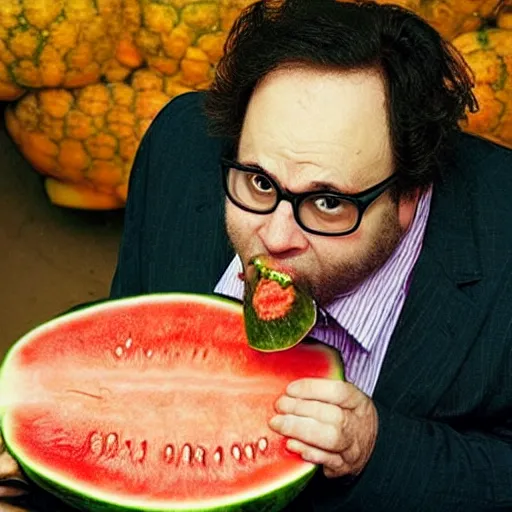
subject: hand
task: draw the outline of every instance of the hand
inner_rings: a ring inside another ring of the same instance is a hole
[[[308,378],[292,382],[286,389],[286,393],[276,401],[276,409],[279,414],[271,419],[269,425],[275,431],[289,438],[287,442],[287,449],[300,455],[306,461],[322,465],[325,476],[331,478],[347,475],[358,475],[364,468],[369,460],[374,448],[378,429],[378,420],[377,411],[371,399],[352,384],[336,380]]]
[[[20,507],[6,503],[1,503],[0,501],[0,512],[30,512],[30,510],[29,509]]]
[[[11,509],[7,508],[13,506],[1,503],[1,500],[5,498],[13,498],[22,496],[28,493],[28,484],[19,466],[6,449],[3,439],[0,434],[0,512]]]

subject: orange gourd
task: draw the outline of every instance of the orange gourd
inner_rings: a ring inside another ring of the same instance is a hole
[[[441,33],[446,39],[451,40],[462,33],[475,30],[479,28],[485,20],[496,15],[504,3],[504,0],[378,0],[379,3],[396,4],[409,9],[418,14],[427,21]]]
[[[95,0],[0,0],[0,99],[11,100],[22,94],[25,88],[45,88],[56,87],[73,88],[99,82],[101,78],[110,81],[122,80],[130,73],[130,68],[121,64],[115,59],[116,46],[123,31],[122,18],[119,14],[122,10],[122,3],[126,0],[103,0],[99,3]]]
[[[475,87],[474,91],[479,103],[480,108],[478,112],[469,115],[466,122],[461,123],[463,130],[477,134],[512,148],[512,30],[497,28],[483,30],[462,34],[453,41],[454,46],[461,52],[474,74],[475,82]]]
[[[21,151],[34,168],[47,177],[47,190],[53,203],[65,206],[98,209],[122,207],[126,199],[128,178],[137,147],[150,122],[174,94],[174,85],[171,80],[152,70],[142,69],[135,71],[129,83],[93,84],[76,90],[56,89],[43,90],[26,94],[17,104],[9,105],[6,111],[6,122],[9,132]],[[72,195],[67,199],[66,190]]]
[[[168,100],[184,92],[205,89],[210,85],[228,30],[243,8],[254,0],[0,0],[0,100],[14,101],[6,110],[7,129],[23,154],[36,170],[46,176],[46,189],[51,201],[57,205],[86,209],[120,208],[125,204],[129,174],[135,153],[143,134],[156,114]],[[503,0],[377,0],[381,3],[396,3],[416,12],[434,26],[460,49],[475,73],[476,93],[481,105],[481,111],[468,117],[462,128],[507,145],[512,145],[510,121],[511,11]],[[492,23],[500,28],[481,28]]]

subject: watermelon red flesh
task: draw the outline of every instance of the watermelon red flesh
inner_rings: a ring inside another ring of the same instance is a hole
[[[27,335],[15,345],[4,362],[0,384],[1,397],[11,397],[2,419],[2,428],[6,443],[14,455],[31,473],[79,495],[105,503],[150,510],[205,510],[246,502],[288,486],[312,472],[314,467],[285,449],[286,440],[268,429],[268,420],[275,414],[274,403],[292,380],[306,376],[336,378],[340,376],[340,362],[335,353],[321,345],[303,344],[285,352],[264,353],[249,349],[245,335],[241,305],[232,302],[190,295],[171,294],[112,302],[55,320]]]

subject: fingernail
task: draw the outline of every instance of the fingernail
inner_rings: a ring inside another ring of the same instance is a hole
[[[298,392],[299,390],[300,385],[294,381],[287,386],[287,392],[290,393],[294,394]]]
[[[278,415],[277,415],[272,418],[271,419],[269,422],[270,427],[273,428],[279,429],[282,426],[283,420],[282,416]]]
[[[281,410],[283,403],[284,400],[286,400],[286,398],[282,396],[276,400],[275,405],[276,409],[279,411]]]

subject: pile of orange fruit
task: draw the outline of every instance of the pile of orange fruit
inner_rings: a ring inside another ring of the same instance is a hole
[[[211,82],[229,29],[241,10],[255,0],[0,0],[0,101],[8,101],[5,120],[8,131],[24,156],[36,170],[44,175],[46,190],[51,201],[60,206],[83,209],[105,209],[122,208],[126,201],[128,181],[135,153],[143,135],[158,112],[173,97],[185,92],[206,89]],[[512,7],[503,0],[378,0],[382,3],[395,3],[411,9],[430,23],[460,50],[474,73],[476,85],[475,91],[481,107],[479,112],[469,115],[461,128],[512,148]]]

